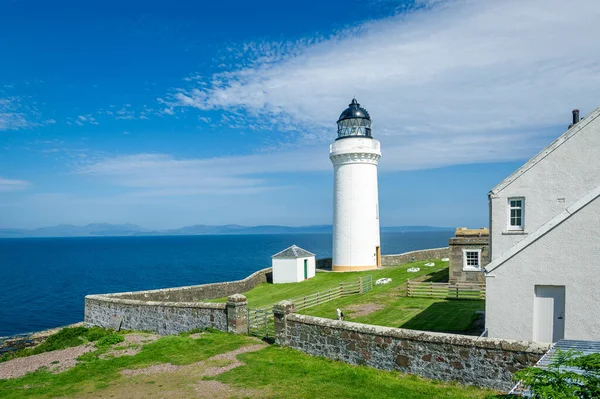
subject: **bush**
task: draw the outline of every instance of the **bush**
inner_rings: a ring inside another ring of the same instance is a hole
[[[515,379],[520,380],[530,391],[534,399],[556,399],[565,398],[587,399],[600,398],[600,354],[593,354],[582,356],[581,352],[571,351],[566,352],[557,350],[555,360],[545,369],[530,367],[515,373]],[[581,370],[576,373],[573,368]]]
[[[100,348],[101,347],[105,347],[123,342],[125,338],[121,335],[117,334],[112,333],[114,334],[107,335],[98,340],[97,344],[96,342],[96,347]]]
[[[114,333],[110,330],[107,330],[100,327],[90,327],[86,333],[86,337],[88,341],[93,342],[97,341],[103,337]]]
[[[0,362],[8,361],[15,358],[28,356],[41,353],[69,348],[70,347],[78,346],[86,342],[92,342],[100,340],[104,337],[111,335],[118,335],[113,332],[99,327],[93,327],[89,328],[88,327],[67,327],[62,329],[58,332],[48,337],[44,342],[33,348],[26,348],[13,352],[7,353],[0,357]]]

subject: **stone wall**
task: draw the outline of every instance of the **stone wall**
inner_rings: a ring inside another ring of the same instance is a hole
[[[421,250],[413,251],[400,254],[388,255],[382,255],[382,259],[381,262],[382,266],[392,266],[411,262],[414,256],[414,261],[422,261],[445,258],[449,256],[449,247],[443,247],[445,248],[440,248]]]
[[[235,294],[242,293],[249,291],[258,285],[267,282],[272,282],[272,268],[265,268],[254,273],[242,280],[218,283],[152,290],[110,294],[112,297],[125,299],[129,299],[164,302],[192,302],[225,297]]]
[[[218,330],[239,333],[247,333],[247,305],[246,298],[242,295],[234,295],[229,298],[227,303],[172,302],[145,301],[119,298],[112,295],[91,295],[85,297],[85,322],[106,328],[139,330],[148,331],[163,335],[175,334],[196,329],[214,328]]]
[[[514,385],[512,376],[515,371],[534,364],[549,349],[549,345],[517,341],[503,340],[384,327],[326,319],[294,314],[293,303],[281,302],[274,307],[276,342],[312,355],[321,356],[353,364],[364,365],[385,370],[395,370],[438,380],[455,381],[465,384],[474,385],[508,391]]]
[[[449,254],[450,261],[449,264],[449,282],[454,283],[458,282],[465,283],[470,283],[474,282],[481,283],[485,283],[485,277],[483,271],[467,271],[463,270],[463,249],[481,250],[481,268],[485,267],[489,262],[489,236],[482,236],[480,237],[454,237],[449,240],[450,249]]]
[[[441,248],[418,250],[399,254],[381,255],[381,266],[393,266],[411,262],[414,256],[414,261],[422,261],[445,258],[450,255],[449,247]],[[327,270],[331,270],[332,264],[332,258],[324,258],[320,259],[317,259],[316,264],[317,269]]]
[[[332,258],[323,258],[321,259],[317,259],[316,262],[316,269],[332,270]]]

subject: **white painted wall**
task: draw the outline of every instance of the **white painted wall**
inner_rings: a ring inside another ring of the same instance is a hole
[[[335,141],[330,148],[330,158],[334,167],[334,208],[332,262],[334,271],[337,266],[354,268],[358,270],[377,267],[376,256],[376,247],[380,245],[377,165],[381,155],[380,144],[376,139],[353,137]]]
[[[600,340],[600,313],[598,309],[600,302],[600,197],[580,210],[486,276],[486,325],[489,337],[525,340],[533,340],[533,317],[535,290],[535,285],[565,285],[565,339]]]
[[[490,249],[492,261],[525,237],[528,233],[532,233],[549,220],[563,211],[590,190],[600,184],[600,158],[597,153],[600,146],[600,110],[595,110],[571,129],[570,134],[581,128],[578,133],[573,135],[561,145],[543,151],[531,160],[536,163],[529,169],[527,164],[515,172],[513,177],[520,176],[504,188],[494,189],[490,194],[490,228],[491,244]],[[524,233],[507,232],[508,197],[525,197],[525,212]],[[559,138],[553,144],[561,142],[565,139]]]
[[[272,260],[273,274],[273,284],[282,283],[291,283],[304,281],[304,260],[308,260],[308,278],[314,277],[316,272],[316,265],[315,256],[310,257],[282,259],[278,258]]]

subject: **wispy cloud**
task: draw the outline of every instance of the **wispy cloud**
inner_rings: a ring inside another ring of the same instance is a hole
[[[11,96],[10,97],[0,98],[0,131],[25,129],[38,126],[45,124],[55,123],[55,121],[51,119],[46,121],[40,121],[40,116],[33,106],[27,105],[21,97]]]
[[[543,128],[568,124],[571,107],[589,111],[598,105],[600,96],[600,52],[593,51],[600,33],[600,7],[595,0],[580,0],[565,2],[561,0],[498,1],[455,0],[420,2],[420,8],[385,19],[369,22],[326,38],[308,39],[293,43],[250,43],[230,51],[238,58],[244,57],[249,61],[232,63],[234,69],[209,76],[191,75],[185,80],[190,86],[175,89],[166,100],[170,114],[178,107],[201,110],[225,110],[247,128],[286,130],[292,132],[298,145],[332,140],[335,130],[334,121],[353,95],[370,111],[374,120],[374,134],[383,141],[385,154],[396,163],[402,163],[399,157],[417,158],[419,167],[430,167],[449,164],[509,160],[519,157],[526,158],[549,138],[539,138]]]
[[[73,118],[67,118],[67,124],[71,125],[74,124],[81,126],[82,126],[86,124],[98,125],[100,123],[91,115],[93,114],[87,114],[85,115],[78,115],[77,117]]]
[[[149,107],[145,105],[136,108],[129,104],[124,104],[121,106],[111,105],[105,109],[104,108],[100,109],[97,113],[102,115],[106,115],[118,120],[142,120],[149,119],[150,115],[155,115],[161,113],[153,108]]]
[[[113,184],[134,189],[133,195],[148,196],[173,196],[207,194],[228,194],[257,192],[276,188],[266,179],[264,175],[271,172],[275,162],[280,166],[274,170],[281,172],[291,169],[285,167],[286,163],[295,160],[286,159],[280,154],[273,156],[268,165],[262,164],[263,156],[259,155],[202,159],[178,159],[166,154],[138,154],[104,159],[99,162],[89,163],[77,168],[75,173],[94,177]],[[321,166],[313,165],[313,170],[318,170]]]
[[[0,177],[0,192],[4,192],[19,191],[27,189],[31,185],[30,182],[23,180],[14,180]]]

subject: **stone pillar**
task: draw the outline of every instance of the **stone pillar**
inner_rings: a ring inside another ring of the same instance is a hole
[[[240,294],[235,294],[228,297],[226,305],[227,321],[227,331],[236,334],[248,334],[248,317],[247,300],[245,296]]]
[[[273,309],[274,319],[275,339],[275,343],[281,345],[285,345],[287,341],[286,337],[287,331],[286,316],[291,313],[295,313],[295,305],[292,301],[284,300],[274,305]]]

